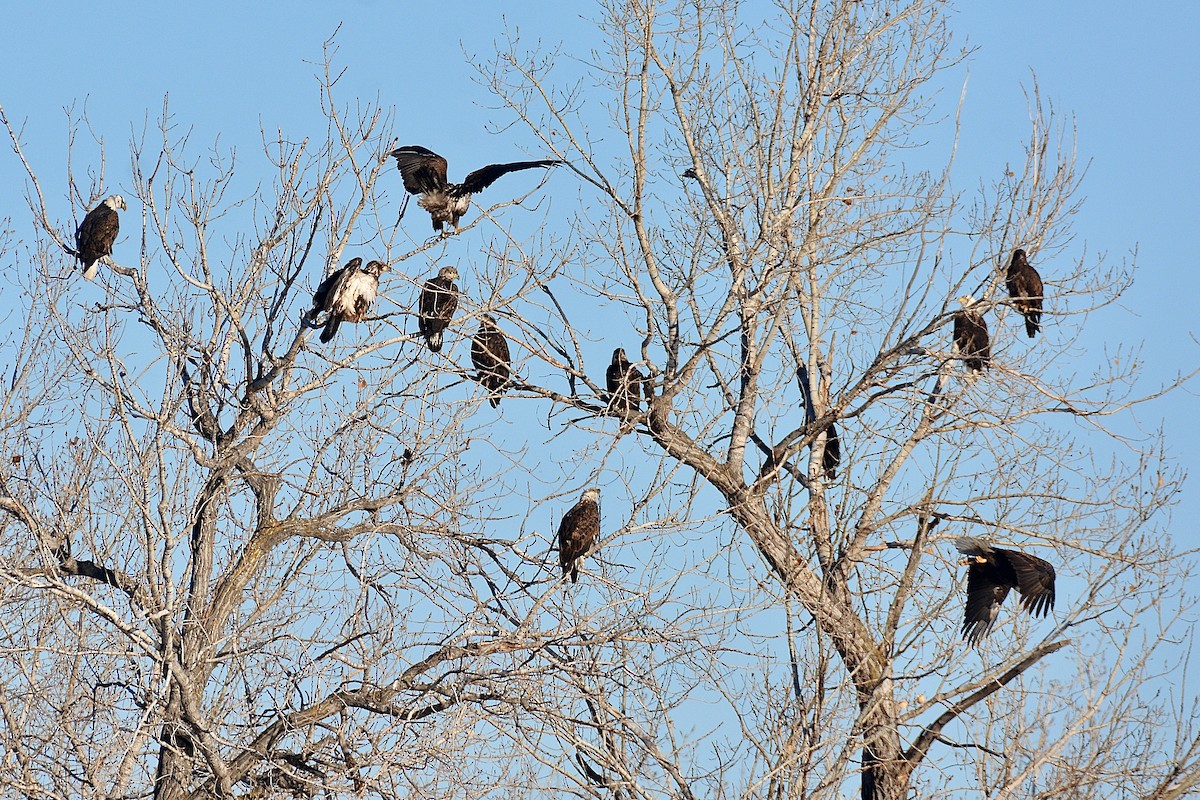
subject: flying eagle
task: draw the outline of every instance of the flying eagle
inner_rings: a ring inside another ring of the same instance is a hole
[[[480,319],[480,328],[472,339],[471,354],[472,362],[477,371],[477,379],[489,392],[488,400],[493,407],[497,407],[501,399],[501,395],[511,383],[510,352],[506,338],[496,325],[495,319],[490,314],[481,314]]]
[[[410,194],[419,195],[418,205],[430,213],[434,230],[440,232],[446,222],[457,229],[459,220],[468,211],[471,195],[485,189],[500,177],[510,172],[539,167],[550,167],[564,162],[554,159],[491,164],[469,173],[461,184],[450,184],[447,178],[447,160],[423,146],[412,145],[398,148],[389,153],[396,161],[403,178],[404,187]]]
[[[570,575],[572,582],[578,582],[580,563],[599,538],[600,515],[599,500],[600,490],[596,488],[588,488],[583,492],[579,501],[563,517],[558,528],[559,558],[563,576]]]
[[[1043,283],[1039,273],[1027,260],[1026,253],[1023,249],[1016,249],[1007,270],[1006,283],[1013,306],[1024,316],[1027,336],[1033,339],[1040,329],[1043,301]]]
[[[334,338],[342,322],[358,323],[364,320],[376,297],[381,273],[388,268],[384,263],[372,260],[363,268],[361,258],[355,257],[323,280],[314,294],[312,314],[324,311],[329,313],[319,340],[325,344]]]
[[[616,348],[613,353],[611,362],[606,371],[606,386],[608,393],[608,407],[623,415],[635,413],[639,410],[641,395],[645,395],[647,400],[652,399],[653,393],[651,385],[644,374],[629,362],[623,348]]]
[[[79,225],[75,234],[76,249],[75,254],[83,266],[83,274],[86,279],[93,280],[98,272],[97,261],[103,257],[111,256],[113,245],[119,231],[119,223],[118,210],[127,210],[126,202],[121,195],[115,194],[106,198],[101,204],[90,210]]]
[[[993,547],[984,540],[972,537],[955,538],[955,547],[967,557],[960,563],[970,566],[967,584],[967,597],[962,634],[973,645],[977,645],[991,630],[998,616],[1000,607],[1010,590],[1015,588],[1021,596],[1021,607],[1036,617],[1046,616],[1053,607],[1055,599],[1055,569],[1050,563],[1038,557],[1017,551]]]
[[[830,422],[826,432],[825,445],[822,455],[822,469],[826,479],[833,480],[837,478],[837,469],[841,462],[840,439],[836,423]],[[811,424],[816,419],[815,407],[809,394],[809,374],[805,365],[799,365],[798,370],[799,383],[805,406],[805,424]]]
[[[964,308],[954,314],[953,333],[955,346],[969,370],[979,372],[989,367],[991,352],[988,327],[980,312],[974,309],[978,303],[972,297],[965,295],[957,298]]]
[[[419,300],[418,324],[420,332],[426,340],[431,351],[435,353],[440,352],[443,339],[443,332],[450,323],[458,305],[458,289],[454,282],[460,277],[455,267],[442,267],[436,277],[425,282]]]

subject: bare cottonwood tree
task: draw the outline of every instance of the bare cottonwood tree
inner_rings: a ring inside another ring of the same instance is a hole
[[[600,9],[602,40],[580,79],[578,62],[524,49],[517,39],[479,74],[586,185],[570,239],[533,259],[567,266],[546,279],[546,344],[531,357],[529,390],[562,406],[593,414],[608,351],[622,345],[651,377],[655,396],[642,411],[597,438],[666,543],[637,562],[651,569],[628,580],[659,585],[664,551],[676,557],[674,597],[711,599],[709,624],[689,623],[693,638],[672,648],[596,653],[594,681],[578,690],[576,717],[529,739],[529,752],[576,751],[587,770],[571,777],[575,791],[618,796],[843,797],[852,784],[867,798],[959,795],[1177,797],[1198,778],[1195,687],[1155,699],[1154,679],[1189,628],[1181,587],[1191,568],[1163,533],[1164,513],[1182,478],[1165,460],[1161,435],[1130,434],[1137,373],[1137,358],[1100,356],[1087,321],[1129,287],[1133,267],[1090,256],[1071,239],[1080,198],[1071,128],[1032,90],[1028,143],[1015,143],[1007,167],[961,191],[951,181],[952,148],[936,154],[925,140],[954,137],[954,109],[938,91],[962,60],[941,2],[782,2],[769,9],[733,2],[613,2]],[[1030,625],[1010,599],[996,632],[976,653],[958,637],[965,592],[951,539],[966,534],[1040,554],[1058,566],[1058,605],[1051,624]],[[1031,253],[1049,287],[1042,335],[1029,340],[1005,292],[1005,265],[1018,246]],[[992,368],[977,375],[966,369],[950,338],[956,297],[973,294],[992,332]]]
[[[509,46],[480,75],[541,144],[533,157],[561,157],[552,204],[505,200],[472,210],[459,234],[427,240],[424,217],[400,219],[401,181],[385,157],[395,137],[386,111],[339,106],[333,67],[321,82],[325,138],[264,136],[264,162],[196,150],[165,109],[160,128],[131,143],[131,184],[118,247],[94,287],[70,273],[73,224],[108,190],[102,173],[51,192],[6,118],[31,183],[28,239],[1,242],[14,306],[1,347],[6,394],[0,410],[3,610],[0,780],[9,791],[48,797],[348,796],[702,798],[958,797],[1183,797],[1200,777],[1194,689],[1155,683],[1189,626],[1177,583],[1190,569],[1163,532],[1163,510],[1180,484],[1157,436],[1128,436],[1135,357],[1100,358],[1087,321],[1128,287],[1133,267],[1087,256],[1070,239],[1079,190],[1070,131],[1033,92],[1028,141],[1004,172],[960,193],[925,141],[954,124],[936,89],[959,61],[942,2],[781,2],[767,16],[727,0],[664,5],[612,2],[599,6],[599,51],[583,64]],[[959,638],[964,589],[950,538],[966,534],[1029,550],[1059,567],[1058,603],[1051,621],[1030,623],[1010,600],[993,635],[974,651]],[[389,263],[370,317],[317,344],[310,298],[321,277],[355,256]],[[577,586],[564,585],[551,547],[558,520],[586,486],[601,487],[602,529]],[[412,319],[420,284],[447,263],[458,266],[464,295],[442,354],[427,351]],[[492,315],[511,343],[515,380],[494,410],[466,362],[480,314]],[[1003,287],[1012,248],[1025,247],[1049,286],[1042,335],[1029,341]],[[992,369],[970,376],[950,341],[955,297],[976,296],[992,332]],[[613,402],[603,377],[616,347],[649,379],[650,400]],[[103,160],[72,136],[72,164]]]

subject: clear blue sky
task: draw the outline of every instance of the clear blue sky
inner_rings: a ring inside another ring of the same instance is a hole
[[[451,4],[353,2],[103,4],[71,1],[48,4],[11,3],[0,31],[0,102],[11,119],[26,123],[24,142],[36,168],[51,180],[61,179],[66,145],[64,107],[86,105],[96,129],[108,139],[110,157],[120,155],[132,131],[153,123],[168,92],[178,123],[194,128],[193,142],[220,141],[249,153],[257,150],[259,126],[297,133],[320,122],[315,80],[322,44],[337,28],[338,61],[348,67],[341,94],[398,105],[404,142],[428,143],[465,169],[468,153],[505,155],[512,149],[486,130],[488,98],[464,60],[463,53],[488,54],[507,24],[520,29],[526,42],[562,43],[569,54],[593,35],[577,4],[466,2]],[[956,175],[987,175],[1001,158],[1018,158],[1027,127],[1025,87],[1035,72],[1044,95],[1077,120],[1079,161],[1090,164],[1083,186],[1086,202],[1075,226],[1075,245],[1120,258],[1136,249],[1139,268],[1135,286],[1119,306],[1095,318],[1110,346],[1145,344],[1143,390],[1200,365],[1200,347],[1195,340],[1200,279],[1188,238],[1200,222],[1200,152],[1196,145],[1196,86],[1200,76],[1200,3],[1057,2],[1005,2],[963,2],[954,29],[979,48],[961,75],[969,80]],[[1164,423],[1172,453],[1194,473],[1200,472],[1199,386],[1142,407],[1135,417],[1150,432]],[[0,153],[0,183],[4,188],[0,217],[23,218],[22,175],[11,155]],[[1194,518],[1200,511],[1200,483],[1190,482],[1175,516],[1174,533],[1182,545],[1194,541]],[[127,164],[110,162],[109,186],[126,184]],[[1041,263],[1042,273],[1051,279],[1054,264]]]

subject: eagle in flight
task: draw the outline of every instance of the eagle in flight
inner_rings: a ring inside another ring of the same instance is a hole
[[[611,362],[606,371],[606,386],[608,393],[608,407],[622,416],[638,413],[642,394],[649,401],[653,396],[653,390],[645,375],[630,363],[623,348],[616,348],[613,353]]]
[[[319,341],[326,344],[334,338],[342,322],[358,323],[364,320],[377,295],[380,276],[387,268],[386,264],[373,259],[363,268],[361,258],[355,257],[323,280],[314,293],[312,315],[325,310],[328,315]]]
[[[82,265],[84,278],[92,281],[98,273],[97,261],[101,258],[111,256],[114,243],[119,231],[119,222],[118,211],[127,209],[126,202],[121,195],[115,194],[108,197],[100,204],[88,212],[76,230],[75,237],[76,248],[75,255]]]
[[[979,372],[990,367],[991,351],[988,327],[980,312],[975,308],[979,303],[967,294],[956,299],[964,308],[954,313],[953,326],[954,343],[963,361],[971,372]]]
[[[1040,321],[1042,313],[1044,290],[1040,274],[1027,260],[1026,252],[1022,249],[1015,249],[1006,274],[1006,284],[1013,306],[1024,316],[1026,332],[1029,338],[1034,338],[1040,329]]]
[[[458,291],[455,281],[460,278],[456,268],[449,266],[440,269],[437,276],[425,282],[419,299],[418,318],[419,331],[426,340],[430,350],[435,353],[440,352],[443,340],[443,332],[449,325],[458,306]]]
[[[487,165],[468,174],[462,183],[454,184],[447,182],[447,159],[420,145],[410,145],[393,150],[388,154],[395,159],[402,176],[405,189],[411,194],[418,195],[418,205],[430,213],[434,230],[441,233],[446,222],[457,229],[459,220],[468,211],[471,195],[480,192],[506,173],[538,167],[550,167],[564,162],[554,159],[513,162]]]
[[[1021,596],[1020,606],[1035,617],[1046,616],[1053,607],[1055,599],[1055,569],[1048,561],[1022,552],[992,547],[987,541],[973,537],[960,537],[954,540],[956,548],[967,557],[961,563],[969,566],[967,585],[967,598],[962,633],[974,647],[989,633],[995,624],[1000,608],[1010,589],[1016,589]]]
[[[477,379],[489,392],[488,399],[493,408],[498,407],[503,393],[511,383],[511,360],[507,339],[497,326],[494,317],[483,313],[480,317],[480,328],[472,339],[471,354],[472,362],[477,371]]]
[[[572,582],[578,582],[580,563],[599,539],[600,515],[599,500],[600,492],[599,488],[588,488],[583,492],[579,501],[563,516],[558,529],[559,555],[560,565],[564,578],[570,574]]]

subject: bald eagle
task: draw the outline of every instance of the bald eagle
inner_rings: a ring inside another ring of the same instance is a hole
[[[320,338],[321,343],[327,343],[334,338],[342,322],[358,323],[364,320],[377,295],[380,276],[387,267],[384,263],[372,260],[363,268],[361,258],[355,257],[323,280],[314,293],[312,315],[322,311],[329,313]]]
[[[990,367],[990,339],[987,325],[980,312],[974,309],[978,303],[972,297],[965,295],[957,299],[964,307],[954,315],[953,332],[955,346],[968,369],[975,373]]]
[[[578,582],[580,563],[594,545],[599,537],[600,515],[599,500],[600,490],[596,488],[588,488],[583,492],[579,501],[563,516],[558,529],[559,553],[560,566],[564,577],[570,575],[572,582]]]
[[[989,632],[995,624],[1000,608],[1010,589],[1016,589],[1021,596],[1020,606],[1035,617],[1046,616],[1053,607],[1055,599],[1055,569],[1050,563],[1040,558],[1017,551],[992,547],[987,541],[972,537],[961,537],[954,540],[956,548],[967,557],[961,563],[969,566],[966,604],[962,634],[973,645],[977,645]]]
[[[440,352],[443,339],[443,332],[450,323],[458,305],[458,289],[454,282],[460,277],[455,267],[442,267],[436,277],[425,282],[419,300],[418,324],[420,332],[426,340],[431,351],[435,353]]]
[[[127,210],[126,202],[121,195],[115,194],[106,198],[101,204],[90,210],[78,227],[75,236],[76,249],[75,254],[83,266],[83,274],[86,279],[93,280],[98,272],[97,261],[103,257],[111,256],[113,245],[119,231],[119,223],[118,210]]]
[[[459,220],[468,210],[471,195],[485,189],[500,177],[510,172],[539,167],[550,167],[564,162],[554,159],[491,164],[469,173],[461,184],[450,184],[447,178],[447,160],[425,147],[414,145],[397,148],[388,154],[397,160],[397,168],[401,171],[405,189],[411,194],[419,195],[418,205],[430,213],[434,230],[440,232],[446,222],[457,229]]]
[[[826,479],[833,480],[837,478],[837,469],[841,462],[840,439],[836,423],[830,422],[826,430],[825,446],[822,454],[822,469]],[[805,365],[799,365],[798,370],[799,382],[805,406],[805,424],[812,424],[816,418],[814,405],[808,391],[809,383],[809,374]]]
[[[1040,329],[1043,301],[1043,283],[1039,273],[1027,260],[1026,253],[1023,249],[1015,249],[1006,276],[1006,284],[1013,306],[1024,316],[1027,336],[1033,339]]]
[[[643,373],[629,362],[623,348],[616,348],[613,353],[611,362],[606,371],[606,386],[608,393],[608,407],[623,416],[638,412],[641,397],[644,393],[647,400],[652,399],[653,393],[651,385]]]
[[[510,352],[506,338],[496,325],[495,319],[490,314],[481,314],[480,319],[480,328],[472,339],[471,354],[472,362],[477,371],[477,379],[489,392],[488,400],[493,407],[498,407],[502,395],[511,382]]]

